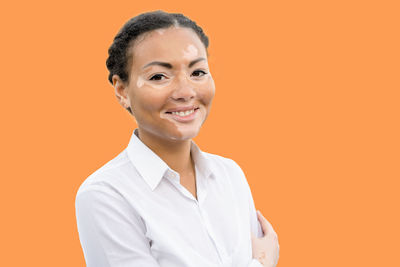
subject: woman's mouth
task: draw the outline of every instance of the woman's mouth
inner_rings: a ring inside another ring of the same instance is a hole
[[[194,108],[194,109],[184,111],[180,111],[166,112],[166,114],[168,114],[174,119],[180,122],[187,122],[192,120],[196,117],[198,108]]]

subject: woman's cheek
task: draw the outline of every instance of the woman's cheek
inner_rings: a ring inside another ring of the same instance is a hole
[[[214,81],[211,75],[210,75],[201,88],[200,93],[199,91],[200,97],[204,105],[210,105],[214,97],[215,93],[215,86]]]
[[[165,98],[160,92],[159,90],[155,90],[146,86],[144,86],[140,88],[136,88],[137,92],[132,96],[133,98],[134,103],[133,105],[135,109],[143,115],[148,115],[152,116],[155,112],[157,112],[161,110],[164,104]]]

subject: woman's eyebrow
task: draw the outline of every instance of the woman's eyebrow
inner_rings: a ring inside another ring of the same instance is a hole
[[[154,61],[145,65],[142,69],[143,69],[152,65],[157,65],[170,69],[174,68],[173,67],[170,63],[158,61]],[[197,59],[196,59],[190,62],[188,65],[189,68],[193,66],[195,64],[200,61],[204,60],[206,59],[202,57]]]
[[[147,64],[145,66],[144,65],[142,69],[143,69],[152,65],[158,65],[162,66],[166,68],[172,69],[172,65],[169,63],[157,61],[152,61],[154,62],[151,62]]]
[[[188,66],[189,68],[193,66],[195,64],[200,61],[204,60],[206,59],[202,57],[197,59],[196,59],[190,62]]]

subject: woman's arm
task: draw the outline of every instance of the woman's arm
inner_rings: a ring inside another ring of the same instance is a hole
[[[248,188],[249,204],[250,212],[250,216],[252,243],[252,250],[253,258],[250,267],[274,267],[277,265],[279,257],[279,244],[277,235],[272,226],[260,212],[256,212],[254,201],[249,186]]]
[[[125,201],[119,194],[105,187],[98,185],[92,185],[87,189],[77,193],[75,204],[77,223],[80,241],[82,246],[87,267],[129,267],[136,266],[159,267],[159,265],[151,253],[149,242],[145,234],[145,225],[140,217]]]
[[[251,232],[254,236],[259,238],[262,237],[263,237],[263,233],[261,225],[257,218],[257,215],[254,201],[252,195],[251,191],[246,178],[244,177],[245,182],[246,180],[246,186],[248,198],[250,219]]]
[[[248,267],[276,267],[279,257],[279,245],[277,235],[272,226],[261,214],[257,214],[254,201],[252,195],[250,187],[243,171],[237,163],[232,160],[232,163],[237,170],[240,174],[243,185],[247,199],[248,204],[249,208],[250,222],[250,231],[252,242],[252,254],[253,258]]]

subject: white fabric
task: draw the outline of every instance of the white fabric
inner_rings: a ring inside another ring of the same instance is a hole
[[[233,160],[201,151],[192,140],[191,151],[195,164],[197,192],[198,201],[180,182],[179,174],[172,169],[137,137],[137,129],[135,129],[127,148],[114,158],[92,174],[82,183],[77,193],[75,203],[78,231],[87,267],[223,267],[261,267],[260,262],[252,258],[251,238],[250,230],[258,237],[262,237],[262,230],[258,221],[252,196],[248,183],[241,169]]]

